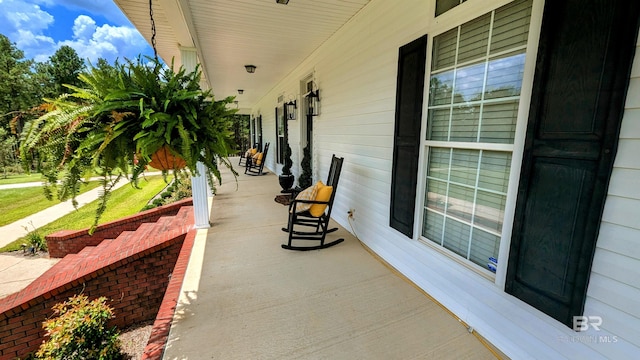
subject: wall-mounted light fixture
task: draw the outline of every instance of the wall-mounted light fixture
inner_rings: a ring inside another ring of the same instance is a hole
[[[256,66],[254,65],[245,65],[245,68],[248,73],[254,73],[256,69]]]
[[[285,104],[285,112],[287,120],[295,120],[296,118],[297,101],[294,99],[290,99],[290,101],[286,103]]]
[[[243,89],[239,89],[237,90],[239,94],[243,94],[244,90]]]
[[[276,3],[286,5],[288,4],[289,0],[276,0]]]
[[[319,95],[319,89],[309,91],[305,96],[305,97],[307,101],[308,111],[307,113],[310,115],[315,116],[319,115],[319,104],[320,100]]]

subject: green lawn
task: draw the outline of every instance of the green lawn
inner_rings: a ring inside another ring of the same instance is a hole
[[[107,209],[101,218],[100,223],[104,223],[137,213],[146,205],[148,201],[164,189],[167,185],[161,176],[150,176],[145,178],[149,181],[141,180],[139,183],[140,189],[133,188],[132,186],[126,185],[112,192],[109,201]],[[43,236],[61,230],[77,230],[89,228],[93,223],[98,202],[96,200],[57,220],[38,229],[38,232]],[[21,238],[0,249],[0,252],[15,251],[20,249],[20,245],[26,242],[25,238]]]
[[[45,198],[42,186],[0,190],[0,209],[2,209],[2,218],[0,218],[0,226],[6,225],[38,212],[61,202],[56,199],[50,201]],[[80,194],[99,186],[99,182],[93,181],[81,187]]]
[[[23,183],[30,182],[42,182],[42,176],[40,173],[24,174],[12,174],[7,175],[4,179],[4,175],[0,174],[0,185],[9,184]]]

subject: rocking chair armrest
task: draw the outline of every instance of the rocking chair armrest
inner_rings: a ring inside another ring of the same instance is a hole
[[[290,204],[290,205],[296,203],[315,204],[330,204],[330,201],[309,200],[296,199],[294,199]]]

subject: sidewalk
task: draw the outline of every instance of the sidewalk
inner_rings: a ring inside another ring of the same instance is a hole
[[[70,200],[64,202],[50,207],[44,210],[12,223],[0,227],[0,248],[1,248],[29,233],[24,227],[28,227],[29,231],[43,226],[75,210]],[[95,200],[99,197],[99,193],[102,189],[98,187],[77,196],[78,208],[79,208]],[[43,182],[27,182],[29,183],[9,184],[0,185],[0,190],[31,187],[42,186]],[[130,182],[123,178],[116,184],[112,190],[115,190]],[[145,176],[160,175],[160,172],[145,173]],[[90,181],[98,180],[102,178],[91,178]]]
[[[24,288],[54,265],[60,260],[19,253],[0,253],[0,299]],[[1,248],[27,234],[29,232],[22,226],[27,226],[29,230],[33,230],[32,223],[35,228],[43,226],[75,210],[70,200],[53,206],[42,211],[7,225],[0,227],[0,246]],[[98,187],[80,195],[77,198],[79,208],[97,199],[102,188]],[[0,190],[8,188],[23,188],[27,184],[37,184],[34,186],[42,186],[41,182],[36,183],[12,184],[0,186]],[[114,190],[128,183],[128,181],[120,181],[115,185]]]
[[[24,227],[28,227],[29,231],[43,226],[75,210],[70,199],[64,202],[53,206],[7,225],[0,227],[0,247],[3,247],[12,242],[29,233]],[[78,208],[79,208],[97,199],[102,188],[98,187],[77,196]],[[113,190],[119,188],[128,183],[125,178],[125,181],[120,181],[114,186]],[[43,184],[39,183],[40,187]]]

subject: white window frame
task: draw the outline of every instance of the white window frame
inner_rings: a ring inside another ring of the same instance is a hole
[[[463,142],[433,141],[426,140],[428,128],[429,91],[424,92],[422,127],[418,179],[417,199],[415,208],[416,220],[414,224],[414,233],[420,243],[446,256],[470,271],[480,275],[492,282],[499,288],[504,290],[507,266],[512,233],[518,187],[532,93],[533,83],[542,16],[544,0],[533,0],[531,19],[525,54],[525,62],[517,114],[517,118],[513,144],[483,144]],[[422,236],[422,226],[423,222],[426,191],[426,182],[428,166],[429,146],[451,148],[453,144],[459,148],[510,151],[512,156],[505,209],[498,257],[500,260],[495,274],[480,267],[443,247],[436,244]],[[497,1],[467,1],[437,17],[429,30],[429,36],[427,48],[427,61],[425,75],[425,86],[428,86],[431,75],[433,39],[437,36],[470,21],[513,1],[511,0],[501,0]]]

